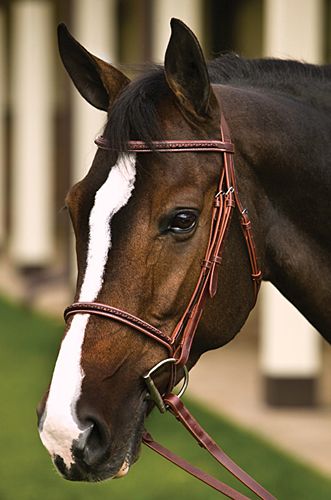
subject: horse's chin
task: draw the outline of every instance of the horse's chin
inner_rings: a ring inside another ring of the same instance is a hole
[[[127,475],[129,471],[130,467],[130,464],[128,460],[126,459],[125,459],[121,467],[118,472],[114,477],[114,479],[118,479],[123,477]]]
[[[92,468],[78,462],[73,463],[70,468],[66,467],[60,457],[55,457],[53,461],[56,468],[63,478],[69,481],[86,482],[98,482],[106,480],[121,478],[128,474],[131,466],[135,460],[130,460],[127,455],[119,469],[116,466],[114,473],[114,466],[106,463],[103,466],[99,465],[98,467]]]

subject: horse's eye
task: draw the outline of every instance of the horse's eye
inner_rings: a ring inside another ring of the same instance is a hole
[[[171,232],[176,233],[187,233],[191,231],[195,228],[198,218],[197,212],[193,210],[182,210],[173,215],[168,228]]]

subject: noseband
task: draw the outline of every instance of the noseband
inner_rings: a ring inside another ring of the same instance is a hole
[[[104,317],[124,324],[152,338],[168,350],[170,356],[154,366],[143,378],[147,386],[150,397],[162,413],[169,410],[176,416],[198,441],[200,445],[204,447],[223,465],[261,498],[268,499],[274,498],[224,454],[199,425],[184,406],[179,398],[184,392],[188,384],[188,371],[185,366],[189,357],[192,343],[204,309],[207,299],[215,297],[218,286],[218,268],[221,263],[224,244],[234,209],[239,211],[240,221],[249,256],[255,305],[261,279],[261,273],[258,263],[248,211],[241,205],[236,183],[233,158],[234,149],[227,124],[222,113],[220,131],[222,140],[153,141],[149,144],[142,141],[128,141],[128,152],[141,153],[157,152],[162,153],[209,152],[220,153],[223,157],[218,185],[214,196],[208,244],[195,288],[184,312],[172,333],[167,335],[157,328],[141,319],[123,310],[97,302],[75,302],[64,310],[64,317],[66,321],[74,314],[83,313]],[[145,444],[217,490],[234,499],[248,498],[223,483],[203,473],[170,452],[154,441],[149,434],[145,433],[143,440]],[[176,368],[182,368],[184,372],[184,382],[179,395],[160,393],[153,381],[152,375],[166,364],[171,365],[171,374],[168,387],[169,393],[176,382]],[[101,136],[94,141],[100,149],[111,150],[111,145],[105,137]]]

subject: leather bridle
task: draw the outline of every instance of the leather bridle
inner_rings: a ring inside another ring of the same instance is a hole
[[[124,324],[152,338],[168,350],[170,356],[156,365],[143,377],[148,389],[149,396],[162,413],[168,410],[189,430],[201,446],[205,447],[216,459],[262,499],[270,499],[275,498],[232,461],[216,444],[201,427],[184,406],[180,399],[188,384],[188,371],[185,366],[189,357],[193,340],[207,300],[216,296],[218,284],[218,268],[221,263],[224,244],[234,209],[237,208],[249,256],[255,304],[261,280],[261,271],[259,267],[253,238],[251,224],[247,210],[241,204],[236,183],[233,158],[234,148],[226,121],[222,113],[220,131],[222,140],[205,140],[153,141],[149,144],[142,141],[129,141],[127,151],[137,153],[149,153],[154,151],[160,153],[211,152],[222,153],[223,159],[219,180],[213,203],[209,240],[196,285],[186,308],[172,333],[167,335],[154,326],[123,310],[97,302],[76,302],[66,308],[64,315],[66,322],[73,314],[84,313],[104,317]],[[154,441],[149,434],[145,433],[142,440],[145,444],[169,460],[230,498],[237,499],[248,498],[232,488],[200,471]],[[154,383],[152,375],[167,364],[171,366],[171,374],[167,391],[161,394]],[[178,395],[170,393],[175,383],[177,367],[184,369],[184,384]],[[95,141],[100,149],[113,150],[106,137],[100,136]]]

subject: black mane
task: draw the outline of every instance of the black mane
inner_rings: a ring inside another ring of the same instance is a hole
[[[208,63],[208,70],[211,82],[215,84],[229,84],[239,87],[252,87],[289,95],[319,105],[330,106],[331,84],[331,65],[321,66],[303,63],[294,60],[262,59],[248,60],[232,54],[226,54]],[[146,72],[141,76],[131,82],[124,90],[115,103],[109,117],[104,134],[116,150],[125,151],[129,140],[142,140],[148,143],[153,140],[162,139],[162,132],[159,122],[157,108],[159,103],[171,94],[165,78],[163,67],[157,66]]]
[[[255,85],[261,88],[286,88],[291,85],[297,84],[304,79],[305,86],[308,81],[318,81],[328,83],[331,87],[331,65],[320,66],[301,62],[294,60],[285,60],[269,58],[251,60],[238,57],[234,54],[226,54],[221,57],[209,62],[208,67],[210,77],[212,83],[240,83],[246,85]]]

